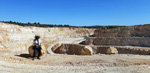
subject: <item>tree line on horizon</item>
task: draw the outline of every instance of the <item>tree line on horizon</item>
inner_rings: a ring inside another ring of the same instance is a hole
[[[14,24],[22,26],[29,26],[42,27],[69,27],[69,25],[65,24],[66,25],[58,24],[60,25],[54,24],[40,24],[39,22],[29,23],[31,22],[25,23],[18,22],[12,21],[3,21],[1,22],[7,23]]]
[[[88,28],[102,29],[104,30],[105,29],[111,29],[121,27],[127,27],[125,26],[71,26],[67,24],[61,25],[63,24],[56,25],[58,24],[40,24],[39,22],[29,23],[31,22],[25,23],[18,22],[12,21],[0,21],[6,23],[14,24],[22,26],[28,26],[41,27],[75,27]]]

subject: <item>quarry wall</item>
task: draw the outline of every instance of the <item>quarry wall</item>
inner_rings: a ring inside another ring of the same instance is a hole
[[[80,37],[85,36],[89,36],[92,32],[92,35],[94,31],[93,29],[79,28],[70,28],[54,27],[48,28],[32,27],[24,27],[12,24],[9,24],[0,22],[0,49],[6,49],[10,51],[17,52],[17,51],[28,52],[28,48],[31,44],[32,46],[33,40],[35,35],[40,35],[42,43],[44,44],[46,48],[51,44],[55,42],[57,42],[63,39],[63,38],[76,37],[76,36]]]
[[[150,25],[146,24],[148,25],[139,25],[127,27],[116,28],[112,29],[103,30],[99,30],[99,29],[94,31],[94,37],[150,37],[149,30],[150,32]]]
[[[120,46],[137,46],[148,47],[150,46],[149,42],[150,44],[150,25],[146,24],[148,25],[140,25],[125,27],[111,29],[103,30],[98,29],[94,31],[94,35],[93,36],[95,37],[90,38],[86,38],[85,44],[88,45],[105,45]]]
[[[95,37],[93,38],[86,38],[85,45],[105,45],[120,46],[136,46],[149,47],[150,45],[150,37]]]

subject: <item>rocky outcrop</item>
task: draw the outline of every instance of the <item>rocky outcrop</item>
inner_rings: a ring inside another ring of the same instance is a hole
[[[0,22],[1,27],[0,28],[0,49],[5,49],[9,50],[13,52],[28,52],[28,48],[33,42],[34,37],[35,35],[39,35],[41,36],[41,40],[43,44],[44,44],[46,48],[51,44],[56,43],[54,42],[65,41],[63,40],[68,41],[65,39],[72,37],[77,37],[75,36],[79,37],[88,36],[91,34],[93,34],[94,30],[93,29],[79,28],[72,28],[54,27],[48,28],[32,27],[24,27],[12,24],[9,24]]]

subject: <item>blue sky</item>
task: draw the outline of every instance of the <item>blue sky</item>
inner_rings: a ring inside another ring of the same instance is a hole
[[[25,22],[23,23],[30,22],[38,22],[48,24],[67,24],[75,26],[81,26],[100,25],[126,25],[130,26],[131,25],[146,24],[150,23],[150,0],[0,0],[0,21],[8,21],[13,20],[11,21]]]

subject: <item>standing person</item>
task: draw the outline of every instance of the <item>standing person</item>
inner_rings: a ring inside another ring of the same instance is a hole
[[[37,57],[37,59],[41,60],[40,59],[41,51],[41,43],[40,36],[36,35],[35,34],[35,38],[33,42],[34,46],[33,49],[34,49],[33,58],[34,61],[36,54],[37,51],[39,51],[39,53]]]

